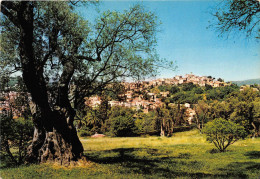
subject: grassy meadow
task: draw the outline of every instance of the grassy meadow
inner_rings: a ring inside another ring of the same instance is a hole
[[[227,152],[221,153],[216,151],[214,146],[205,141],[205,137],[196,130],[191,131],[175,133],[173,137],[168,138],[154,137],[111,138],[82,138],[81,140],[84,146],[87,162],[84,166],[80,166],[71,168],[67,168],[49,164],[33,165],[16,167],[7,167],[2,160],[0,174],[3,179],[12,178],[90,178],[179,178],[260,178],[260,138],[243,140],[237,142],[229,147]]]

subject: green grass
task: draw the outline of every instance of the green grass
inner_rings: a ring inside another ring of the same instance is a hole
[[[260,177],[260,138],[254,139],[248,139],[240,141],[229,147],[227,152],[223,153],[216,152],[213,145],[206,142],[204,136],[194,130],[192,131],[177,133],[171,138],[150,137],[122,138],[82,138],[82,142],[84,146],[86,156],[89,162],[87,166],[70,168],[59,167],[48,164],[21,166],[18,168],[6,168],[2,167],[0,176],[4,179],[7,178],[95,178],[184,178],[256,178]]]

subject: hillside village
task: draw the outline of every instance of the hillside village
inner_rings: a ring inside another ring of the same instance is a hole
[[[115,106],[119,106],[129,108],[136,110],[141,110],[145,113],[152,111],[159,107],[161,107],[166,103],[162,100],[170,95],[170,91],[162,91],[151,90],[156,87],[164,85],[176,86],[179,85],[191,83],[200,87],[211,86],[215,88],[218,87],[228,86],[232,83],[227,83],[220,79],[216,80],[210,76],[197,76],[193,74],[187,74],[183,76],[176,76],[172,78],[164,78],[156,79],[148,81],[130,82],[122,82],[121,84],[124,88],[125,93],[119,94],[120,100],[111,100],[107,102],[111,107]],[[14,91],[11,91],[7,93],[0,93],[0,114],[6,114],[11,111],[14,118],[21,117],[21,113],[24,111],[25,107],[23,106],[18,109],[11,106],[20,94]],[[85,105],[94,108],[100,105],[102,100],[100,96],[96,95],[95,96],[87,97],[85,99]],[[192,104],[186,103],[179,105],[183,106],[186,110],[186,117],[191,125],[193,119],[196,114]],[[245,85],[240,87],[240,91],[245,89],[246,87],[250,87],[249,85]],[[258,91],[257,87],[252,89],[255,91]],[[171,103],[168,105],[175,105],[177,104]],[[29,100],[31,99],[28,93]]]
[[[121,82],[125,89],[125,93],[120,95],[122,100],[112,100],[107,102],[111,107],[116,106],[126,107],[131,108],[137,110],[141,109],[144,113],[148,113],[150,111],[154,110],[158,107],[162,107],[164,103],[162,99],[167,97],[170,93],[169,91],[161,92],[150,92],[152,88],[163,85],[178,85],[190,83],[201,86],[202,87],[208,85],[214,87],[228,86],[231,83],[225,83],[222,79],[216,80],[210,76],[204,76],[200,77],[193,74],[187,74],[184,76],[176,76],[172,78],[167,78],[157,79],[149,81],[142,81],[137,83]],[[93,96],[86,99],[85,105],[92,107],[96,107],[101,104],[101,96]],[[180,104],[186,108],[186,116],[190,125],[193,119],[196,114],[194,109],[191,108],[191,104],[187,103],[184,104]],[[169,105],[175,105],[174,103]],[[137,94],[141,91],[142,93]],[[145,94],[148,98],[143,95]]]
[[[132,82],[123,82],[121,83],[124,87],[126,91],[124,94],[121,94],[122,97],[125,97],[125,101],[109,101],[109,104],[112,106],[118,105],[127,107],[142,106],[146,109],[150,108],[154,109],[162,104],[160,98],[157,98],[158,95],[162,97],[167,97],[168,94],[169,96],[169,91],[157,93],[149,92],[149,90],[147,90],[157,86],[166,85],[178,85],[190,83],[201,86],[202,87],[208,85],[213,87],[217,87],[226,86],[230,85],[232,83],[225,83],[221,78],[219,81],[214,79],[210,76],[204,76],[200,77],[193,74],[187,74],[184,76],[176,76],[172,78],[162,78],[148,81]],[[95,106],[100,104],[101,100],[99,96],[92,96],[94,97],[86,98],[86,104],[95,107]],[[134,92],[138,92],[141,91],[146,92],[149,97],[150,95],[150,100],[144,100],[144,96],[142,95],[137,96],[133,96]]]

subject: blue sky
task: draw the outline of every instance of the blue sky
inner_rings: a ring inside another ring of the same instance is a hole
[[[177,71],[162,70],[160,75],[158,77],[170,78],[176,75],[183,75],[191,72],[194,74],[202,76],[206,75],[206,76],[210,75],[216,78],[220,77],[227,81],[244,80],[249,79],[260,78],[260,44],[256,41],[254,37],[247,39],[244,34],[238,33],[234,36],[230,36],[228,39],[219,37],[214,28],[206,28],[210,25],[209,21],[213,22],[215,18],[208,13],[218,4],[218,1],[177,0],[173,1],[138,1],[138,2],[142,4],[149,10],[155,13],[163,24],[160,26],[161,32],[157,34],[158,42],[157,50],[161,58],[176,61],[178,66]],[[101,12],[107,10],[114,10],[121,11],[130,7],[137,2],[137,1],[105,1],[100,3],[98,7]],[[90,9],[84,10],[80,8],[82,15],[86,17],[86,19],[94,19],[98,14]]]

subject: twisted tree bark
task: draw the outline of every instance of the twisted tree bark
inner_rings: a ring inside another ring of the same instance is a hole
[[[20,31],[19,47],[19,54],[21,62],[23,79],[26,86],[32,97],[32,101],[34,104],[32,108],[33,120],[35,128],[32,144],[28,147],[28,153],[26,157],[27,162],[44,162],[51,161],[58,162],[63,165],[68,165],[80,159],[83,155],[83,147],[77,135],[76,129],[73,125],[73,121],[75,116],[75,112],[71,106],[68,97],[69,90],[68,87],[69,83],[74,72],[74,64],[68,59],[64,59],[63,70],[59,83],[58,90],[58,97],[54,108],[49,104],[48,91],[44,76],[44,59],[41,61],[35,58],[34,45],[34,11],[33,2],[25,1],[15,3],[6,1],[1,4],[1,10],[3,14],[7,16]],[[77,50],[78,46],[75,46],[75,51]],[[17,13],[15,17],[14,11]]]

